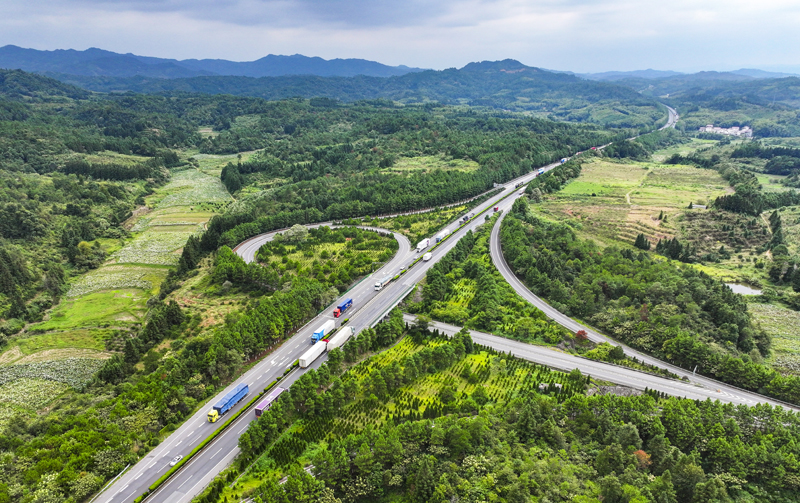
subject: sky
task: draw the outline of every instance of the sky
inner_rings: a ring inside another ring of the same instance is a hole
[[[688,72],[745,68],[800,72],[800,2],[793,0],[405,0],[1,0],[0,5],[0,46],[8,44],[43,50],[100,48],[122,53],[178,59],[207,58],[249,61],[271,54],[318,56],[325,58],[364,58],[386,64],[438,69],[463,66],[472,61],[516,59],[529,66],[580,72],[653,69]]]

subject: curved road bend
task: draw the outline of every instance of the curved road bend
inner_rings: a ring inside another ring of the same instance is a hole
[[[579,330],[585,330],[590,340],[597,343],[604,342],[622,346],[626,355],[654,366],[667,369],[681,377],[685,377],[698,386],[702,386],[714,392],[713,396],[722,400],[723,396],[739,399],[745,404],[768,403],[785,407],[791,407],[787,404],[761,395],[737,388],[703,376],[695,375],[691,372],[630,348],[580,323],[565,315],[531,292],[513,272],[506,262],[501,250],[499,235],[500,227],[505,212],[497,220],[492,230],[490,238],[490,250],[492,262],[504,278],[520,296],[542,311],[549,318],[573,333]],[[515,197],[501,203],[502,209],[509,210]]]
[[[169,469],[169,461],[178,454],[185,456],[225,422],[207,423],[206,416],[208,408],[239,382],[248,383],[252,394],[261,391],[309,348],[311,334],[324,320],[332,319],[329,308],[325,310],[245,374],[213,398],[158,446],[150,452],[94,500],[98,503],[132,502]],[[398,279],[379,292],[374,291],[374,279],[397,274],[402,266],[410,263],[418,256],[406,238],[395,233],[401,247],[389,263],[354,287],[338,300],[353,298],[355,304],[350,314],[350,324],[357,332],[368,326],[409,287],[422,279],[429,268],[451,249],[466,233],[484,222],[481,215],[456,231],[432,252],[434,257],[428,262],[420,262]],[[255,418],[254,414],[246,413],[199,453],[167,482],[148,498],[147,502],[187,503],[204,489],[217,473],[229,465],[238,453],[238,437]],[[526,183],[536,177],[535,171],[505,183],[503,192],[473,209],[476,214],[499,204],[500,199],[516,191],[514,184],[521,182]],[[248,262],[252,261],[259,247],[274,236],[274,232],[246,240],[234,250]],[[281,382],[288,386],[303,373],[304,369],[296,369]],[[326,360],[325,354],[311,365],[315,369]],[[241,409],[246,400],[232,409],[231,414]],[[561,163],[553,163],[543,168],[548,171]]]
[[[579,357],[547,347],[533,345],[477,331],[470,330],[473,341],[482,345],[490,347],[498,351],[507,352],[532,362],[568,372],[576,368],[584,374],[601,380],[613,382],[640,390],[647,388],[661,391],[674,396],[700,400],[710,399],[733,404],[754,405],[747,397],[736,394],[717,393],[715,390],[678,380],[669,379],[627,368]],[[450,335],[457,333],[462,327],[433,321],[429,323],[429,330],[437,329],[441,332]],[[410,324],[417,320],[414,315],[404,314],[404,319]]]

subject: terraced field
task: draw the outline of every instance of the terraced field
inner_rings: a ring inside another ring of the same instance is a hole
[[[691,201],[694,205],[706,205],[716,197],[730,192],[728,185],[716,172],[688,166],[633,162],[627,163],[617,163],[604,160],[597,160],[584,165],[580,176],[565,187],[562,191],[547,198],[539,207],[539,211],[552,218],[567,218],[580,223],[579,232],[604,244],[619,242],[632,244],[638,234],[642,233],[654,243],[660,239],[673,237],[681,232],[677,217],[684,213]]]
[[[34,325],[11,341],[7,349],[0,358],[0,431],[5,420],[19,413],[30,415],[46,406],[48,402],[68,390],[82,386],[114,351],[122,349],[126,335],[139,327],[147,310],[147,299],[156,294],[170,267],[178,262],[182,248],[189,236],[200,230],[206,221],[233,200],[217,177],[208,175],[195,168],[173,172],[171,181],[147,199],[148,209],[141,210],[129,223],[133,236],[113,253],[104,265],[73,280],[64,300],[49,313],[43,321]]]

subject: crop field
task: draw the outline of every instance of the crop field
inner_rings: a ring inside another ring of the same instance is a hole
[[[3,402],[37,410],[41,408],[70,388],[68,385],[60,382],[34,378],[22,378],[0,386],[0,402]]]
[[[28,331],[11,341],[7,351],[17,351],[34,359],[56,360],[60,358],[80,355],[99,362],[109,354],[104,352],[116,329],[126,331],[140,323],[145,313],[147,299],[156,294],[171,265],[175,264],[187,239],[201,228],[204,223],[232,200],[219,179],[192,168],[173,172],[172,180],[147,199],[154,210],[139,217],[133,226],[134,237],[123,244],[112,243],[118,248],[109,258],[107,263],[72,280],[66,298],[48,314],[45,320],[30,327]],[[95,350],[97,354],[83,353],[79,350]],[[0,361],[20,359],[0,357]]]
[[[111,259],[118,264],[126,263],[160,265],[169,266],[177,264],[179,257],[179,252],[193,232],[178,231],[178,226],[164,226],[156,227],[152,227],[144,232],[126,246],[113,255]],[[197,226],[181,226],[196,230]],[[160,231],[165,227],[176,231]],[[145,286],[136,286],[140,288],[149,288]]]
[[[174,206],[190,206],[202,202],[217,202],[224,203],[231,202],[232,198],[218,178],[207,175],[195,169],[188,169],[181,171],[173,172],[172,179],[165,188],[163,197],[158,203],[157,208],[164,208]]]
[[[766,332],[772,336],[773,342],[773,354],[770,362],[775,369],[782,372],[800,375],[800,313],[783,307],[769,304],[749,303],[748,310],[754,318]]]
[[[68,358],[61,360],[21,364],[3,365],[0,374],[0,387],[21,379],[38,379],[60,383],[76,389],[80,389],[93,378],[95,372],[104,364],[104,360],[91,358]]]
[[[156,288],[166,275],[167,269],[163,267],[119,265],[111,265],[84,274],[73,283],[68,292],[67,297],[71,298],[78,297],[91,293],[106,290],[114,290],[135,288],[151,292],[157,292]]]
[[[436,170],[469,172],[476,171],[480,167],[478,163],[472,160],[456,159],[447,159],[437,156],[423,156],[419,157],[401,157],[396,160],[393,166],[382,171],[388,173],[394,173],[417,172],[424,173]]]

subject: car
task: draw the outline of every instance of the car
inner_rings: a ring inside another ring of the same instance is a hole
[[[171,460],[170,465],[171,467],[174,466],[183,459],[183,456],[181,455],[177,455]]]

